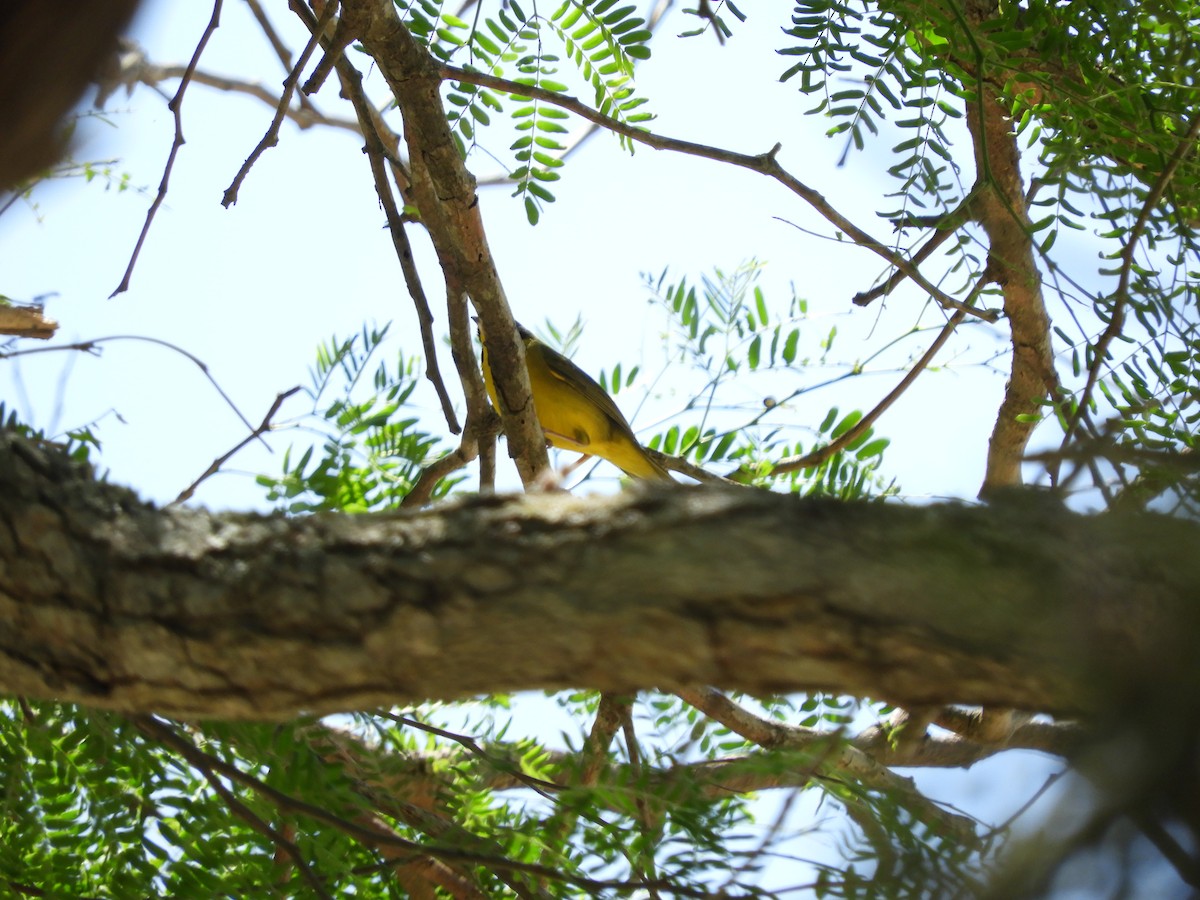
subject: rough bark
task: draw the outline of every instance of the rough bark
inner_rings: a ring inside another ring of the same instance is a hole
[[[1049,319],[1043,296],[1020,169],[1020,148],[1000,92],[979,72],[978,99],[967,106],[967,124],[972,137],[978,182],[983,189],[974,202],[977,219],[988,237],[988,271],[1002,289],[1004,314],[1010,326],[1012,346],[1011,372],[990,441],[982,496],[998,488],[1021,484],[1021,464],[1029,440],[1055,381]],[[974,27],[992,18],[998,9],[994,0],[971,0],[965,5],[968,19]]]
[[[410,191],[448,279],[470,296],[489,339],[489,351],[504,409],[500,409],[510,452],[526,485],[531,485],[549,466],[544,436],[537,420],[524,363],[524,349],[516,334],[511,311],[489,248],[479,208],[475,177],[466,168],[453,139],[441,98],[442,81],[436,61],[401,24],[391,0],[346,0],[342,5],[343,14],[386,79],[402,115],[409,159]]]
[[[1200,576],[1196,525],[1154,517],[1078,517],[1041,502],[1011,502],[992,507],[857,505],[808,501],[749,489],[644,490],[590,500],[560,495],[473,499],[414,514],[293,518],[150,508],[120,487],[101,483],[54,451],[5,434],[0,448],[0,691],[125,711],[153,711],[179,717],[272,718],[491,692],[575,687],[614,691],[707,684],[759,693],[822,689],[916,705],[987,703],[1054,712],[1083,710],[1146,673],[1192,690],[1191,651],[1200,632],[1194,599]]]

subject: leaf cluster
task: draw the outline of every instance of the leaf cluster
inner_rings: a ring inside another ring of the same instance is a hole
[[[640,125],[653,117],[642,108],[648,98],[636,94],[633,79],[636,61],[649,58],[651,33],[633,5],[619,6],[617,0],[564,0],[548,17],[535,9],[529,14],[519,2],[507,3],[488,16],[479,3],[471,23],[449,13],[432,0],[410,0],[399,5],[409,27],[444,62],[461,62],[466,69],[504,78],[545,91],[566,93],[570,86],[558,78],[562,57],[547,47],[556,44],[593,93],[595,109],[628,125]],[[549,185],[560,179],[566,151],[567,112],[538,98],[485,88],[466,82],[453,82],[446,95],[452,132],[463,156],[477,139],[477,129],[492,125],[492,114],[506,112],[517,137],[509,147],[515,163],[508,176],[516,184],[513,196],[522,198],[531,225],[539,220],[543,204],[556,199]],[[621,142],[632,152],[633,144],[622,136]]]
[[[298,451],[293,446],[285,452],[280,476],[258,475],[257,482],[267,489],[268,498],[293,514],[330,510],[362,512],[395,508],[413,487],[422,470],[435,455],[439,439],[423,430],[408,404],[420,381],[419,359],[398,353],[394,362],[380,361],[372,372],[368,365],[380,354],[389,327],[365,329],[348,339],[333,338],[319,347],[307,390],[314,407],[303,424],[322,438],[320,445],[310,444]],[[435,489],[434,497],[445,496],[461,477],[444,478]]]
[[[828,365],[837,337],[836,324],[805,344],[802,338],[810,325],[807,302],[793,293],[783,311],[774,310],[758,281],[763,265],[752,260],[731,272],[715,271],[712,277],[702,277],[698,286],[683,279],[669,284],[665,272],[656,278],[646,278],[646,285],[668,316],[675,343],[673,354],[679,362],[703,374],[705,382],[687,402],[680,417],[690,421],[685,425],[673,425],[650,439],[649,445],[666,453],[685,456],[700,466],[728,461],[757,474],[753,483],[805,494],[854,499],[893,494],[896,489],[879,478],[887,441],[868,429],[835,455],[812,467],[776,479],[771,476],[771,461],[805,454],[805,442],[792,439],[797,400],[810,389],[802,386],[783,398],[768,396],[753,404],[728,405],[724,395],[757,375],[783,376],[802,384],[812,377],[812,369]],[[841,437],[863,417],[858,409],[842,415],[836,406],[828,409],[814,432],[814,447]],[[854,364],[837,381],[862,373],[862,367]]]

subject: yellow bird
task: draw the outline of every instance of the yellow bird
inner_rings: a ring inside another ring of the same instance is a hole
[[[604,458],[634,478],[673,480],[665,469],[650,457],[638,441],[627,421],[607,392],[585,372],[564,356],[543,343],[518,323],[517,327],[525,348],[526,361],[536,412],[549,444],[555,447]],[[480,324],[479,331],[482,347],[482,368],[486,389],[493,405],[500,409],[488,359],[486,338]]]

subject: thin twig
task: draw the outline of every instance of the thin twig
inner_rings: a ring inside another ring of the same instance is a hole
[[[786,458],[776,463],[772,469],[772,475],[785,474],[819,465],[852,443],[868,430],[915,381],[931,362],[966,316],[964,310],[956,310],[923,355],[904,376],[896,386],[869,412],[852,427],[830,443],[802,456]],[[987,272],[976,282],[965,303],[972,304],[985,285],[991,281],[991,277]]]
[[[443,781],[437,774],[438,766],[421,766],[416,770],[406,767],[398,782],[392,765],[396,760],[380,745],[371,746],[359,734],[314,722],[297,731],[310,751],[350,780],[354,791],[368,804],[355,820],[369,827],[395,834],[397,830],[384,817],[396,819],[428,836],[497,855],[503,855],[497,844],[475,834],[450,820],[440,800]],[[452,897],[464,900],[486,900],[469,866],[457,866],[426,856],[416,860],[403,850],[381,847],[377,851],[388,863],[381,868],[391,868],[402,886],[414,898],[433,898],[429,884],[437,884]],[[493,873],[521,897],[531,897],[519,876],[501,871]]]
[[[1184,159],[1192,149],[1200,132],[1200,111],[1192,117],[1188,128],[1167,163],[1159,174],[1145,200],[1133,227],[1122,250],[1122,264],[1110,320],[1108,325],[1095,345],[1094,356],[1083,391],[1065,434],[1060,449],[1065,447],[1072,440],[1097,384],[1111,344],[1122,331],[1126,308],[1129,302],[1129,284],[1137,246],[1152,214]],[[1058,471],[1056,466],[1051,473],[1052,483],[1056,483]]]
[[[300,386],[296,386],[283,393],[278,394],[259,426],[229,451],[213,461],[205,472],[180,493],[170,505],[176,505],[184,502],[193,496],[196,488],[204,481],[218,471],[226,462],[247,445],[270,429],[272,419],[284,401],[301,390]]]
[[[252,96],[275,109],[280,109],[281,99],[259,83],[242,81],[197,70],[193,76],[193,81],[221,91],[241,93]],[[328,116],[318,111],[301,94],[302,108],[297,109],[288,104],[284,110],[285,116],[303,130],[316,125],[323,125],[357,133],[362,132],[357,122],[349,119]],[[179,66],[161,67],[162,78],[178,77]],[[155,71],[155,67],[150,67],[151,72]]]
[[[955,209],[937,218],[937,223],[931,226],[936,230],[920,248],[909,257],[909,262],[915,267],[920,265],[960,227],[966,222],[971,220],[970,204],[979,189],[978,184],[958,205]],[[853,296],[852,303],[858,306],[867,306],[874,300],[889,295],[907,276],[906,272],[896,269],[883,283]]]
[[[1059,780],[1070,770],[1065,768],[1048,776],[1042,786],[1018,809],[1002,823],[994,827],[983,837],[985,841],[993,835],[1007,833],[1014,822],[1023,815]]]
[[[465,437],[459,447],[436,460],[423,468],[421,474],[401,502],[401,507],[421,507],[430,501],[437,483],[455,471],[468,465],[474,457],[469,458],[468,442]]]
[[[182,65],[159,65],[147,59],[143,49],[128,41],[115,70],[106,74],[102,87],[105,92],[112,93],[120,86],[130,91],[139,84],[145,85],[166,96],[160,85],[164,81],[182,78],[189,69]],[[192,82],[228,92],[240,93],[254,97],[273,109],[278,109],[281,98],[258,82],[245,81],[211,73],[198,68],[190,74]],[[318,111],[302,94],[299,107],[287,106],[286,116],[301,129],[307,129],[316,125],[325,125],[358,133],[362,133],[356,120],[327,116]]]
[[[460,745],[498,771],[507,774],[543,797],[549,797],[553,794],[565,790],[564,786],[528,775],[519,770],[518,766],[490,754],[472,737],[447,730],[421,721],[413,716],[382,711],[378,715],[397,724],[448,739]]]
[[[609,130],[650,147],[682,153],[736,166],[764,175],[782,184],[814,208],[833,225],[848,235],[856,244],[874,252],[903,272],[945,308],[957,310],[992,323],[999,317],[996,311],[972,308],[950,296],[927,279],[911,262],[857,226],[838,211],[817,191],[802,182],[780,165],[776,158],[780,143],[764,154],[750,155],[698,143],[658,135],[599,113],[573,97],[542,88],[441,63],[438,68],[440,78],[486,87],[518,96],[525,96],[563,108]]]
[[[572,786],[585,788],[595,786],[608,756],[608,750],[614,736],[628,714],[630,698],[604,692],[600,697],[593,725],[578,755]],[[543,858],[550,853],[556,853],[572,832],[580,813],[576,810],[560,806],[543,825],[545,840]]]
[[[643,783],[645,774],[643,770],[641,753],[635,730],[631,713],[631,703],[623,706],[622,731],[625,740],[630,772],[634,784],[640,787],[634,793],[635,804],[645,843],[630,859],[631,868],[641,878],[653,879],[656,873],[654,856],[655,832],[661,832],[646,802],[644,793],[640,788]],[[648,893],[652,900],[656,900],[659,896],[656,890],[651,889]]]
[[[131,720],[140,730],[176,751],[190,763],[198,767],[207,766],[236,783],[242,784],[279,807],[329,825],[369,845],[385,845],[409,851],[417,856],[427,855],[442,859],[464,861],[488,868],[512,870],[578,886],[590,891],[614,891],[645,890],[652,886],[672,891],[681,896],[703,898],[710,897],[710,893],[663,879],[653,882],[590,879],[540,865],[484,854],[475,853],[455,847],[444,847],[412,841],[347,820],[324,808],[289,795],[213,755],[201,750],[167,724],[151,716],[137,716]]]
[[[167,194],[169,179],[179,150],[185,141],[182,129],[181,107],[183,98],[201,56],[211,36],[218,26],[223,0],[214,0],[212,15],[199,41],[175,94],[168,104],[174,119],[174,138],[156,196],[150,207],[124,274],[117,288],[109,295],[110,299],[128,289],[133,271],[153,221]]]
[[[394,249],[402,271],[408,291],[416,310],[426,362],[425,376],[436,391],[449,431],[456,435],[462,431],[438,364],[436,339],[433,333],[433,315],[415,264],[412,248],[407,235],[404,221],[395,199],[384,165],[387,154],[383,141],[377,132],[371,114],[374,110],[363,92],[361,75],[348,60],[338,60],[336,64],[343,91],[351,101],[358,115],[377,195],[385,214]]]
[[[267,39],[275,51],[285,72],[290,72],[292,65],[292,55],[290,50],[284,43],[273,26],[258,0],[246,0],[247,4]],[[315,111],[308,97],[301,93],[299,99],[302,109]]]
[[[330,0],[319,21],[317,32],[313,34],[301,53],[296,65],[292,68],[283,84],[283,89],[276,112],[267,131],[246,160],[225,192],[221,204],[226,208],[236,203],[239,189],[254,164],[266,150],[277,145],[280,127],[287,113],[302,71],[319,43],[319,37],[338,4],[338,0]]]
[[[703,687],[676,690],[676,696],[706,715],[751,742],[768,749],[791,750],[806,754],[816,754],[816,758],[807,766],[811,777],[827,779],[834,777],[850,778],[874,789],[889,791],[904,799],[913,811],[920,812],[927,821],[939,823],[954,833],[963,836],[974,833],[974,820],[944,809],[919,791],[911,780],[897,775],[866,750],[856,745],[858,740],[847,740],[840,731],[825,732],[772,721],[756,715],[735,703],[722,693],[712,688]]]
[[[326,15],[324,13],[316,33],[320,36],[324,53],[313,72],[303,86],[301,91],[305,95],[312,95],[319,90],[328,76],[344,57],[344,50],[358,37],[348,18],[344,15],[338,19],[332,35],[326,37],[325,30]],[[330,7],[337,5],[337,0],[328,0]],[[330,12],[327,7],[325,13]]]
[[[1128,814],[1132,820],[1175,870],[1181,879],[1193,888],[1200,888],[1200,867],[1189,851],[1185,849],[1154,815],[1143,809],[1135,809]]]
[[[287,856],[308,882],[318,897],[333,900],[332,896],[325,888],[321,880],[307,863],[297,845],[251,810],[247,805],[243,803],[223,784],[218,776],[209,766],[197,765],[197,769],[234,815],[246,822],[254,830],[262,834]]]
[[[216,380],[210,371],[207,364],[193,354],[174,344],[162,339],[139,335],[112,335],[64,345],[14,350],[0,350],[0,360],[14,357],[68,350],[76,350],[89,353],[96,351],[97,345],[113,341],[139,341],[160,345],[184,356],[200,369],[221,397],[247,428],[253,430],[253,426]]]
[[[470,318],[468,314],[468,296],[453,267],[447,266],[442,268],[445,284],[452,356],[464,394],[467,410],[462,446],[463,453],[473,458],[477,454],[479,458],[479,480],[481,494],[494,492],[496,464],[496,438],[502,428],[500,417],[488,401],[480,367],[475,355]]]

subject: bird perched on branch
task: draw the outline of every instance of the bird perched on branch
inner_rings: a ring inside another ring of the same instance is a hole
[[[628,423],[608,393],[584,371],[564,356],[540,341],[530,332],[518,323],[517,328],[525,349],[526,363],[537,415],[548,442],[552,446],[606,459],[632,477],[645,479],[672,480],[666,469],[649,456],[637,439]],[[482,367],[486,390],[493,405],[500,408],[489,362],[486,334],[476,318],[482,345]]]

